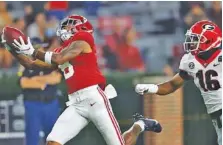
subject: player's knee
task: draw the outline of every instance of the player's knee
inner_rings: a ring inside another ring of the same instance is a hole
[[[61,145],[61,144],[54,141],[49,141],[48,140],[47,145]]]

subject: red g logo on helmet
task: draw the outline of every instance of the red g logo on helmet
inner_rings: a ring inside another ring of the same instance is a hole
[[[213,25],[209,24],[205,24],[201,27],[203,27],[203,29],[208,30],[214,30],[215,27]]]
[[[193,26],[192,24],[191,28],[187,31],[186,36],[186,38],[184,44],[184,48],[186,52],[194,52],[191,54],[197,54],[201,52],[204,52],[209,50],[220,46],[221,45],[222,37],[222,32],[220,28],[214,23],[210,21],[206,20],[196,22]]]

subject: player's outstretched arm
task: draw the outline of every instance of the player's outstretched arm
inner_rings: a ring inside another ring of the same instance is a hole
[[[79,40],[78,41],[74,41],[72,42],[59,53],[55,53],[51,51],[46,51],[46,52],[39,49],[37,49],[35,50],[32,45],[29,36],[26,45],[22,37],[20,35],[19,40],[20,38],[20,42],[16,40],[15,39],[13,45],[18,49],[17,53],[23,54],[34,57],[36,59],[38,59],[45,62],[49,64],[54,64],[59,65],[63,64],[68,61],[72,59],[82,53],[88,53],[92,51],[90,46],[87,42]]]
[[[168,81],[157,85],[153,84],[137,84],[135,90],[138,93],[142,95],[148,94],[152,94],[165,95],[169,94],[173,92],[182,86],[184,82],[184,80],[179,74],[178,72],[172,79]]]
[[[87,53],[91,51],[90,45],[87,42],[83,41],[73,41],[73,42],[61,51],[60,53],[46,52],[39,50],[35,50],[33,54],[33,57],[44,61],[48,63],[50,63],[58,65],[64,64],[65,62],[69,61],[77,56],[82,53]]]
[[[37,68],[50,69],[56,69],[58,68],[54,65],[52,65],[45,63],[44,62],[37,59],[38,60],[33,60],[29,57],[26,56],[22,54],[16,54],[16,53],[11,51],[11,53],[20,63],[20,64],[29,69]]]
[[[31,58],[27,56],[22,53],[15,52],[17,51],[13,49],[10,49],[12,48],[6,46],[5,43],[6,42],[0,41],[5,46],[5,50],[6,49],[18,60],[20,64],[29,69],[37,68],[50,69],[57,69],[57,66],[55,65],[51,65],[37,59],[36,60],[32,60]],[[34,49],[33,46],[32,48]]]
[[[156,94],[161,95],[166,95],[172,93],[182,86],[184,83],[184,79],[177,73],[172,79],[164,83],[158,84],[158,90]]]
[[[32,68],[31,61],[32,60],[28,57],[24,55],[15,53],[14,51],[10,51],[13,56],[18,60],[20,64],[27,68]]]

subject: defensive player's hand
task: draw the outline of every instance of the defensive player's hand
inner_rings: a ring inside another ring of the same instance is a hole
[[[30,56],[32,56],[34,52],[35,49],[34,48],[31,43],[30,39],[28,36],[27,43],[26,45],[22,37],[21,36],[19,37],[20,41],[19,43],[15,38],[14,41],[13,46],[17,48],[18,50],[19,51],[15,51],[19,54],[24,54]]]
[[[158,86],[154,84],[137,84],[135,88],[136,93],[137,93],[141,95],[145,95],[143,94],[149,93],[153,94],[157,93],[158,89]]]
[[[149,88],[148,84],[137,84],[135,88],[136,93],[140,94],[141,95],[145,94],[147,92]]]
[[[1,33],[0,36],[0,43],[4,45],[4,48],[13,54],[17,55],[15,54],[17,54],[14,49],[13,49],[9,46],[6,44],[6,41],[3,36],[3,33]]]
[[[0,44],[4,44],[3,45],[7,42],[6,41],[3,36],[3,33],[1,33],[0,36]],[[5,47],[5,49],[8,49],[6,50],[11,51],[10,47]]]
[[[0,43],[4,45],[4,46],[8,46],[4,44],[7,42],[6,41],[3,36],[3,33],[1,33],[0,36]],[[6,50],[11,51],[11,48],[9,47],[5,47],[5,49],[8,49]]]
[[[0,43],[4,44],[6,41],[3,36],[3,33],[0,33]]]

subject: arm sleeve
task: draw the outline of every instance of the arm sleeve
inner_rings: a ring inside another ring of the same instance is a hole
[[[184,79],[185,80],[192,80],[194,78],[188,74],[189,73],[184,70],[179,70],[179,73],[180,77]]]

